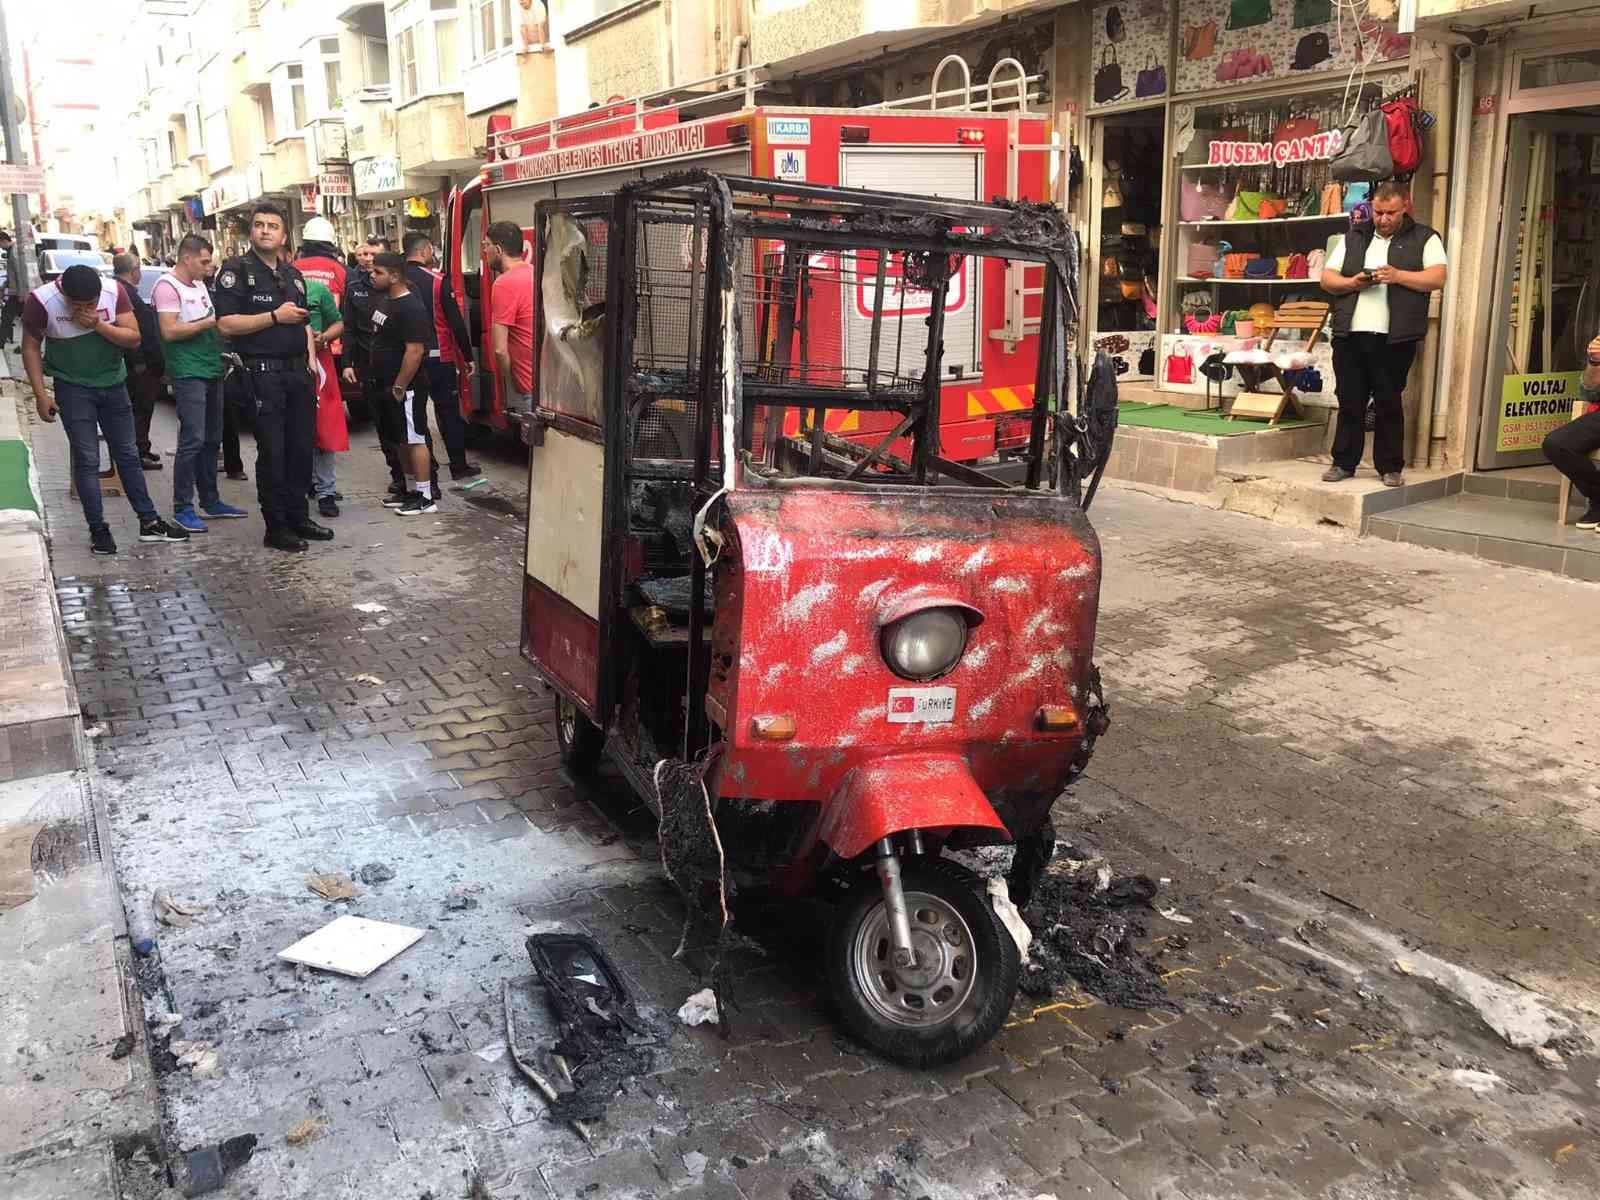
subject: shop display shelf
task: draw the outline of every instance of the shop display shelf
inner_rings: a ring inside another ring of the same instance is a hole
[[[1218,219],[1199,221],[1178,221],[1178,226],[1185,227],[1238,226],[1242,225],[1269,226],[1297,223],[1309,223],[1339,221],[1349,222],[1349,213],[1338,214],[1286,217],[1270,219],[1248,219],[1240,220]]]
[[[1274,284],[1308,286],[1320,286],[1317,281],[1306,278],[1285,279],[1281,278],[1260,279],[1244,278],[1210,277],[1178,276],[1177,281],[1180,285],[1185,284],[1215,283],[1222,284],[1267,285]]]

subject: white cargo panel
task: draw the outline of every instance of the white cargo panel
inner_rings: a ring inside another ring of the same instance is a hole
[[[858,148],[841,152],[841,183],[845,186],[973,201],[980,198],[981,152],[932,149],[879,149]],[[947,293],[942,378],[973,378],[981,375],[981,263],[966,255]],[[896,348],[898,343],[898,372],[909,375],[920,374],[927,343],[925,316],[915,311],[921,306],[910,300],[902,328],[894,330],[898,307],[891,279],[886,287],[879,370],[896,371]],[[872,286],[868,280],[863,293],[844,305],[845,366],[854,374],[866,368],[870,343]]]

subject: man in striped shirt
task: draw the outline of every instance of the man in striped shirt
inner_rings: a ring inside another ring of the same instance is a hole
[[[115,280],[104,279],[92,267],[80,264],[67,268],[58,279],[31,292],[24,304],[22,358],[41,421],[54,422],[59,412],[71,449],[72,475],[90,530],[93,553],[116,554],[116,545],[104,516],[99,478],[99,434],[103,433],[122,479],[123,489],[140,522],[141,542],[186,541],[189,534],[161,518],[150,498],[136,442],[132,407],[125,384],[127,375],[123,352],[140,346],[140,333],[131,307]],[[45,376],[54,378],[54,396],[46,390]]]

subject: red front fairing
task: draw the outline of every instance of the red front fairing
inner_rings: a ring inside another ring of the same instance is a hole
[[[807,802],[825,807],[853,790],[845,776],[887,756],[913,754],[961,764],[1013,832],[1032,831],[1064,783],[1082,741],[1100,578],[1099,544],[1081,509],[1056,495],[949,488],[852,490],[798,483],[728,494],[727,543],[716,571],[716,607],[708,709],[722,727],[726,745],[715,770],[715,789],[724,800]],[[955,669],[927,686],[901,679],[885,664],[879,638],[886,620],[929,603],[966,606],[982,614]],[[890,689],[922,686],[955,689],[954,719],[943,723],[890,723]],[[793,717],[797,734],[783,743],[755,737],[755,717]],[[1039,728],[1040,707],[1069,705],[1081,715],[1076,727],[1058,732]],[[992,820],[905,822],[897,828],[993,824]],[[819,828],[858,824],[823,812]]]

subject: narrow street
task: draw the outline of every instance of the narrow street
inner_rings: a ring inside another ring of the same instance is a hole
[[[804,938],[781,953],[741,951],[731,1040],[672,1015],[703,981],[673,957],[683,912],[659,868],[651,824],[616,781],[576,782],[556,762],[550,698],[517,655],[524,470],[512,446],[479,450],[490,483],[409,521],[381,509],[382,462],[365,428],[338,465],[345,502],[335,541],[295,557],[262,550],[260,521],[220,522],[185,546],[125,543],[117,558],[92,558],[66,482],[64,438],[35,425],[58,587],[119,882],[131,915],[161,892],[200,910],[187,927],[163,927],[138,972],[168,1146],[185,1151],[249,1133],[259,1142],[222,1192],[235,1197],[704,1197],[708,1198],[1031,1197],[1174,1200],[1591,1197],[1600,1192],[1597,1061],[1571,1033],[1558,1070],[1497,1037],[1478,1010],[1423,981],[1429,954],[1473,969],[1521,1002],[1537,991],[1587,1026],[1600,1010],[1600,753],[1583,704],[1600,660],[1582,618],[1595,599],[1588,585],[1392,543],[1348,542],[1108,489],[1095,504],[1107,575],[1098,654],[1114,719],[1090,772],[1056,808],[1058,835],[1117,871],[1161,880],[1160,908],[1140,917],[1144,952],[1161,963],[1171,1008],[1112,1009],[1079,990],[1019,1001],[1004,1032],[975,1056],[939,1071],[898,1069],[851,1042],[830,1020]],[[506,1056],[501,984],[527,975],[526,932],[557,927],[592,933],[626,973],[645,1012],[673,1032],[650,1073],[628,1085],[588,1144],[555,1122]],[[288,965],[276,952],[345,912],[425,928],[422,940],[363,981]],[[134,1149],[117,1166],[124,1196],[162,1195],[147,1151]],[[307,887],[308,875],[348,871],[360,894],[334,904]],[[216,1050],[215,1069],[175,1061],[175,1038]],[[170,465],[176,421],[158,412],[154,443]],[[254,484],[225,484],[224,497],[255,510]]]

